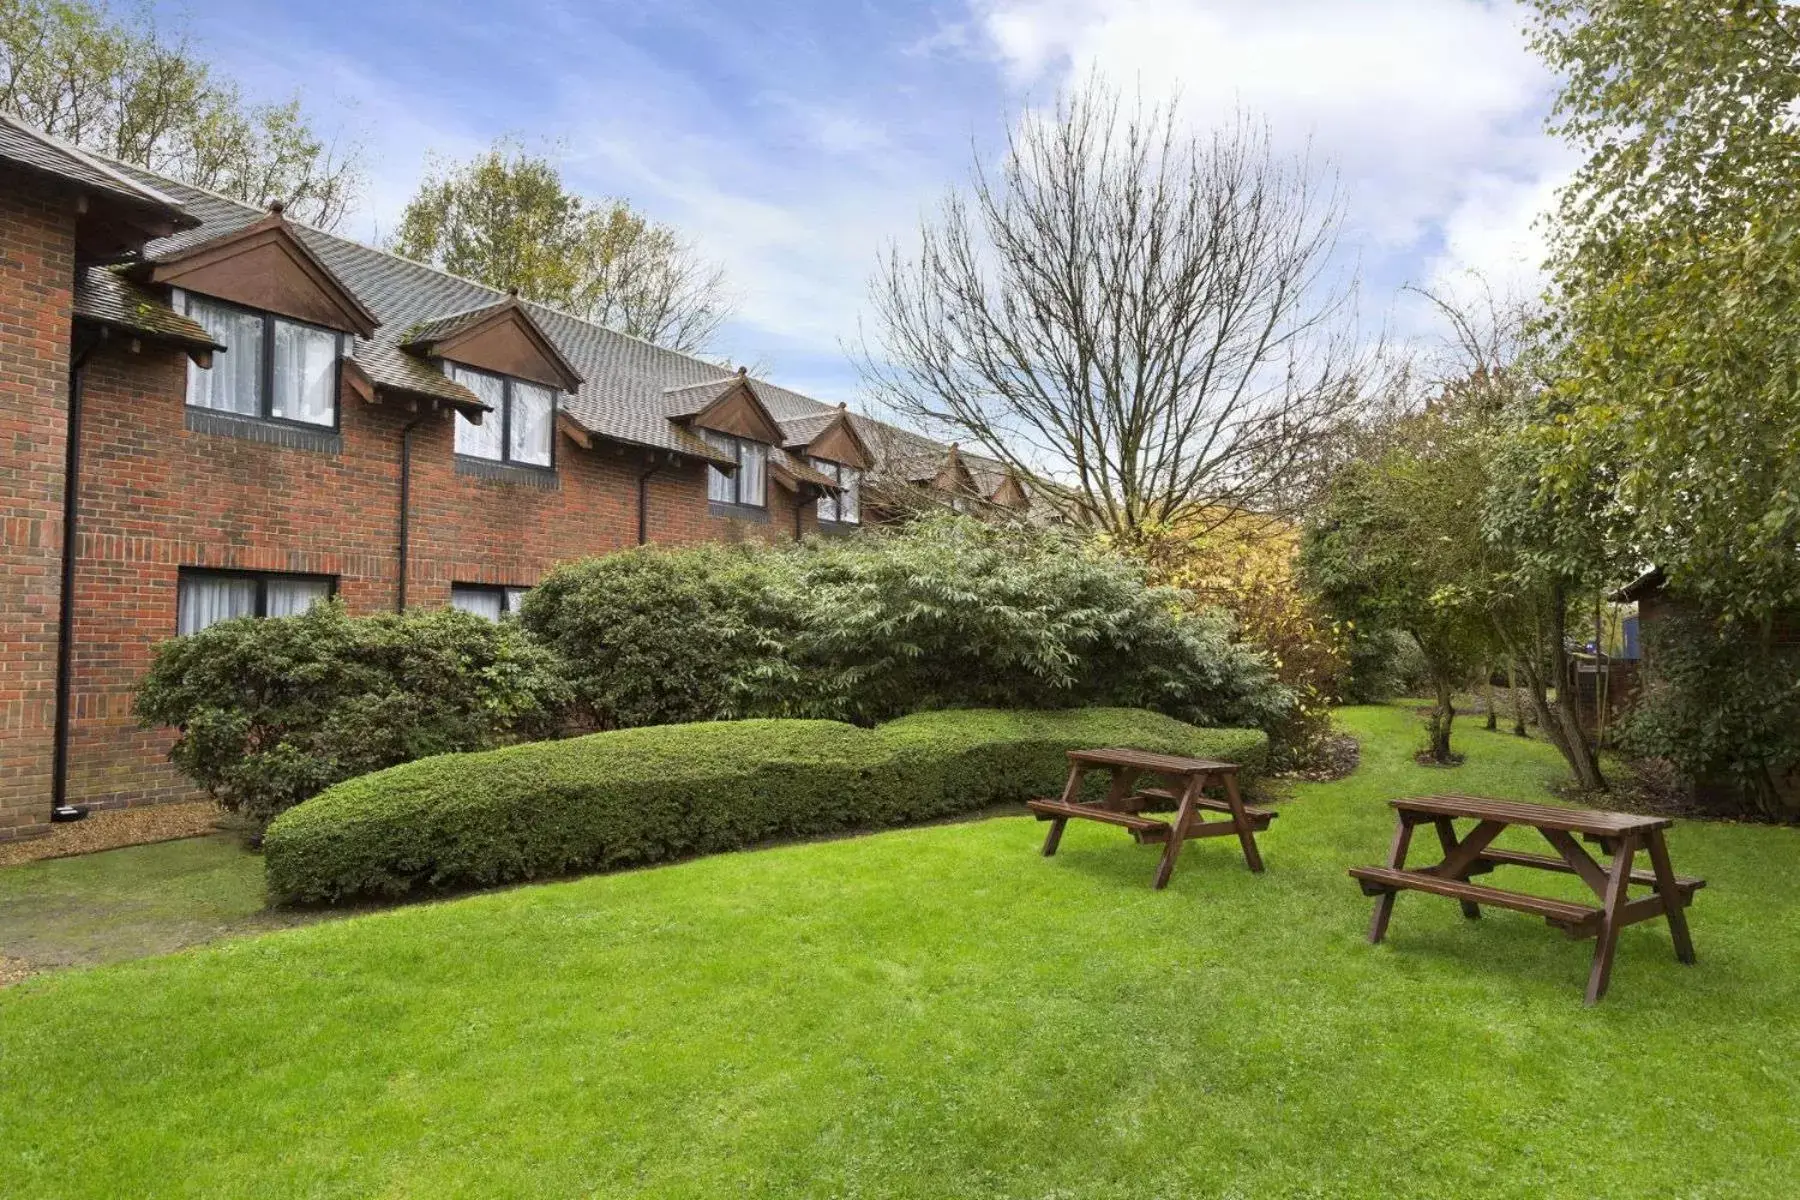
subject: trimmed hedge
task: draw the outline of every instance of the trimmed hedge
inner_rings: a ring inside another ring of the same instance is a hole
[[[311,903],[490,885],[588,870],[621,868],[740,848],[770,840],[920,822],[1061,791],[1068,749],[1113,745],[1239,761],[1250,775],[1267,759],[1267,736],[1255,730],[1200,729],[1157,714],[1127,708],[1055,711],[958,710],[916,714],[870,730],[830,721],[759,720],[648,727],[419,760],[341,783],[282,815],[269,827],[264,845],[269,892],[277,903]]]

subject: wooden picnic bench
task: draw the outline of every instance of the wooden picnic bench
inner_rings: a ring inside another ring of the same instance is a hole
[[[1386,867],[1353,867],[1349,873],[1376,902],[1368,939],[1374,944],[1383,941],[1398,892],[1415,890],[1457,899],[1466,918],[1478,918],[1483,904],[1539,915],[1572,938],[1595,937],[1597,942],[1586,993],[1586,1004],[1596,1004],[1607,990],[1618,933],[1624,926],[1661,917],[1667,919],[1678,961],[1690,965],[1696,960],[1684,912],[1705,880],[1674,875],[1664,837],[1670,818],[1566,808],[1453,794],[1392,800],[1399,822]],[[1599,903],[1566,901],[1470,882],[1471,877],[1491,872],[1504,865],[1577,875],[1592,889]],[[1407,868],[1406,858],[1415,826],[1434,825],[1444,858],[1432,867]],[[1555,856],[1495,848],[1491,843],[1511,826],[1534,827],[1556,852]],[[1578,840],[1579,835],[1613,856],[1609,865],[1596,861]],[[1476,827],[1459,838],[1453,822],[1472,818]],[[1638,851],[1647,850],[1650,869],[1633,869]],[[1631,900],[1628,890],[1634,885],[1652,888],[1651,894]]]
[[[1069,751],[1070,772],[1060,800],[1036,799],[1027,803],[1039,820],[1052,822],[1041,853],[1053,857],[1069,819],[1091,820],[1126,828],[1140,844],[1161,843],[1165,846],[1153,884],[1158,889],[1166,887],[1185,841],[1207,837],[1237,835],[1248,867],[1255,873],[1264,869],[1253,835],[1266,829],[1276,813],[1244,804],[1238,788],[1238,764],[1165,755],[1129,749],[1113,748]],[[1079,801],[1085,774],[1094,770],[1110,770],[1111,782],[1105,798],[1094,804]],[[1170,787],[1134,788],[1139,776],[1148,774],[1165,780]],[[1176,811],[1172,823],[1141,815],[1151,809]],[[1229,820],[1207,821],[1201,812],[1227,813]],[[1217,784],[1223,798],[1206,797],[1202,789]]]

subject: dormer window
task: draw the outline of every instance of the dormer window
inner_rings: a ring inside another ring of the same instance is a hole
[[[707,469],[709,502],[759,508],[767,507],[766,492],[768,447],[762,443],[703,428],[697,431],[709,445],[735,459],[738,465],[734,474],[710,465]]]
[[[215,353],[210,367],[189,366],[186,404],[192,407],[257,419],[331,428],[337,425],[339,362],[347,336],[336,331],[195,294],[176,292],[176,307],[205,328],[224,349]]]
[[[550,387],[446,362],[444,373],[479,397],[490,409],[479,425],[458,413],[455,419],[455,453],[468,457],[548,469],[554,467],[554,430],[558,393]]]
[[[819,521],[845,524],[860,524],[860,491],[863,472],[857,468],[823,459],[813,458],[809,461],[815,469],[839,483],[843,491],[836,495],[827,494],[820,497],[817,503],[817,513]]]

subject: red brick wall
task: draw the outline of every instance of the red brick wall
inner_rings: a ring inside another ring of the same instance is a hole
[[[352,613],[388,611],[396,604],[401,430],[416,415],[393,403],[371,406],[346,390],[340,402],[341,454],[278,446],[231,436],[187,431],[184,402],[186,359],[175,351],[117,346],[96,353],[85,374],[69,796],[77,802],[104,807],[186,797],[192,789],[165,761],[169,733],[137,729],[129,698],[157,642],[175,633],[178,568],[197,565],[329,574]],[[559,435],[555,490],[478,478],[456,472],[451,418],[430,414],[414,429],[408,603],[413,606],[446,604],[454,581],[532,585],[557,561],[634,545],[637,538],[637,479],[648,463],[641,453],[597,442],[588,450]],[[650,479],[650,540],[670,544],[705,540],[790,539],[794,532],[793,496],[771,482],[767,523],[738,522],[709,515],[703,467],[664,463]],[[804,528],[817,528],[809,503]]]
[[[67,381],[75,242],[75,217],[73,204],[9,176],[0,179],[0,552],[5,570],[0,571],[0,840],[46,832],[51,804],[57,624],[60,598],[61,520],[66,443]]]

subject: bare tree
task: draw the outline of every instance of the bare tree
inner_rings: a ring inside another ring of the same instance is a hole
[[[1341,213],[1335,190],[1318,186],[1305,160],[1277,157],[1265,128],[1246,117],[1202,137],[1183,133],[1177,104],[1127,107],[1097,78],[1043,116],[1019,123],[996,174],[976,162],[969,194],[952,193],[923,224],[915,253],[890,247],[872,285],[879,344],[861,351],[864,376],[877,401],[933,432],[970,443],[1011,468],[1061,485],[1044,493],[1073,509],[1072,515],[1129,540],[1154,525],[1179,521],[1200,527],[1280,503],[1283,479],[1357,398],[1366,360],[1349,336],[1352,290],[1327,288]]]

